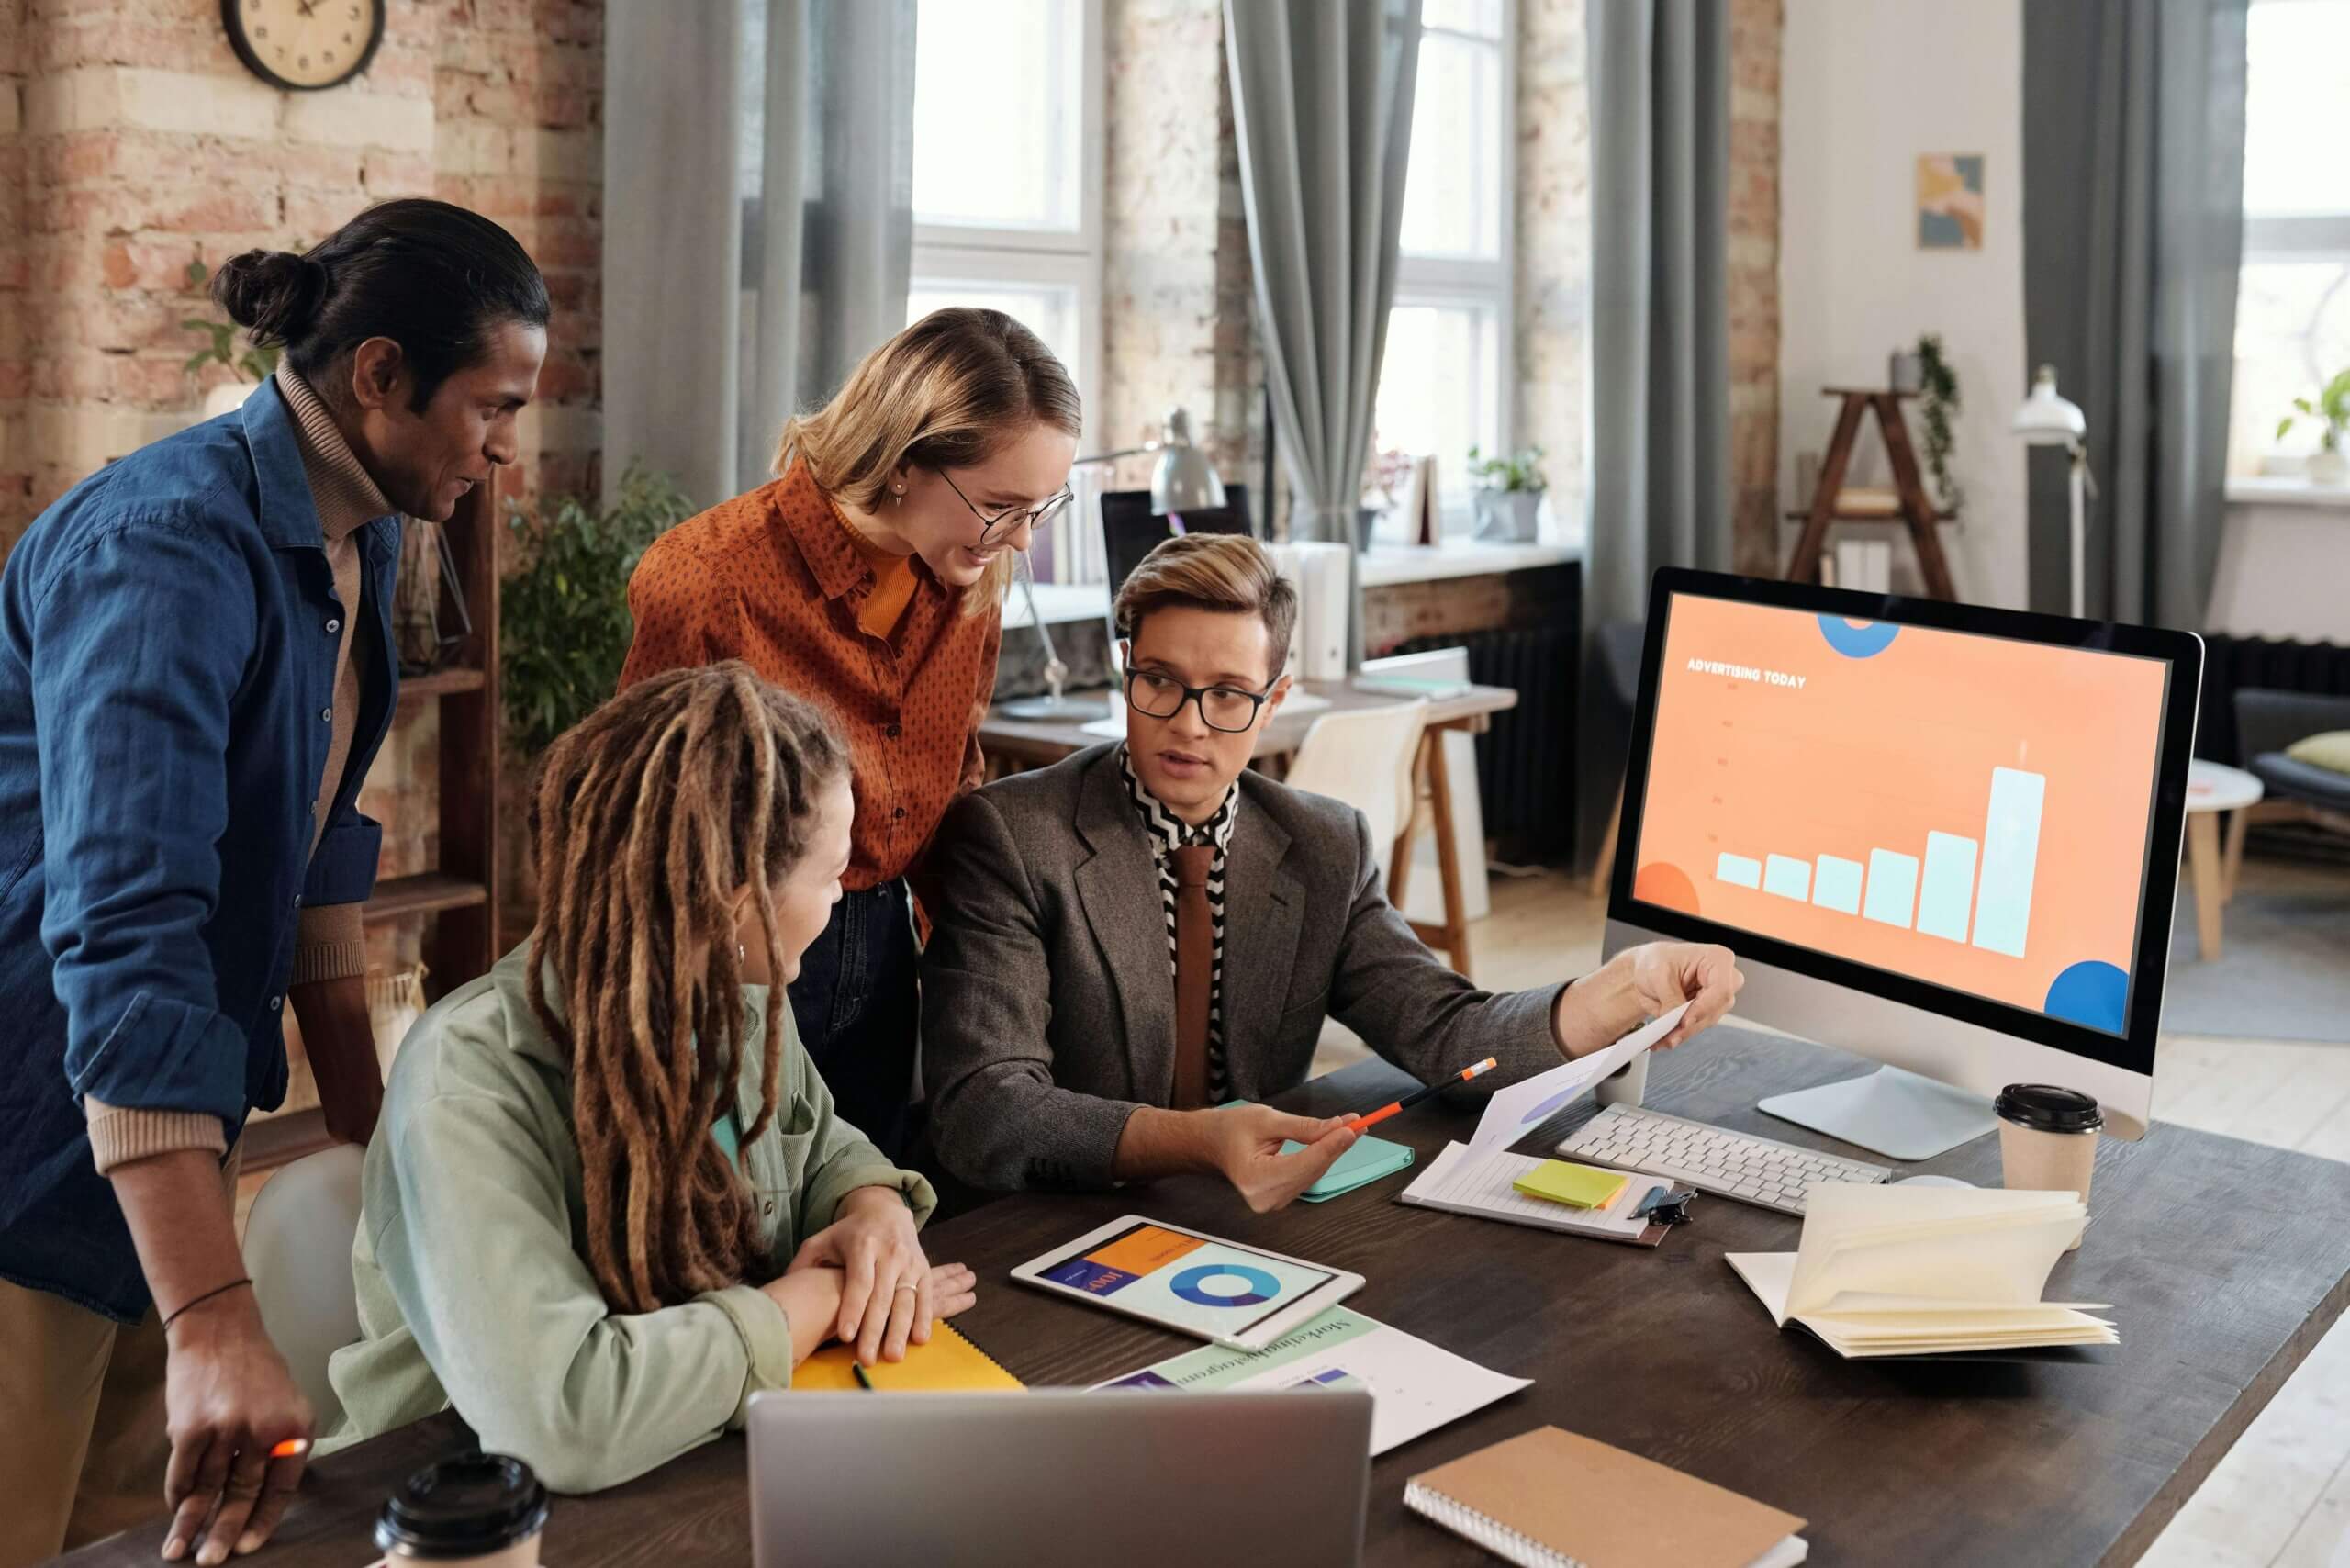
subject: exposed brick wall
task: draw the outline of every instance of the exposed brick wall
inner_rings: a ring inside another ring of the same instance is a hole
[[[1254,481],[1260,460],[1260,368],[1253,332],[1252,287],[1218,0],[1108,0],[1102,412],[1090,435],[1105,447],[1155,439],[1166,411],[1181,405],[1191,414],[1194,435],[1226,479]],[[1115,476],[1122,487],[1147,484],[1150,459],[1122,462]]]
[[[99,465],[191,423],[208,388],[233,377],[218,366],[190,375],[182,366],[198,341],[178,323],[215,310],[185,280],[191,260],[212,265],[241,250],[314,242],[376,199],[427,194],[469,206],[506,225],[542,264],[557,308],[537,403],[522,419],[522,456],[508,494],[593,487],[599,442],[602,0],[391,0],[385,40],[363,77],[325,94],[278,94],[249,73],[226,42],[217,0],[0,0],[0,554],[49,501]],[[384,876],[428,869],[436,857],[438,726],[431,703],[406,711],[370,775],[362,807],[386,823]],[[415,929],[372,930],[371,960],[414,961]]]
[[[1516,120],[1515,335],[1519,444],[1543,447],[1554,526],[1581,532],[1589,471],[1584,444],[1590,244],[1590,123],[1584,0],[1520,0]]]
[[[1776,521],[1780,333],[1779,265],[1780,58],[1784,29],[1783,0],[1729,0],[1731,72],[1727,271],[1729,301],[1733,562],[1740,572],[1769,577],[1778,576]]]

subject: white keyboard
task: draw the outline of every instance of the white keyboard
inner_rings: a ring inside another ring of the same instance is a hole
[[[1559,1156],[1666,1180],[1709,1193],[1793,1215],[1802,1215],[1809,1188],[1824,1182],[1884,1182],[1894,1174],[1890,1168],[1852,1160],[1620,1103],[1607,1106],[1556,1147]]]

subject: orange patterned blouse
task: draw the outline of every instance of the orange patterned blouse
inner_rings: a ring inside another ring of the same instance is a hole
[[[888,638],[863,631],[859,617],[876,581],[844,519],[801,463],[795,463],[783,477],[687,520],[655,542],[633,573],[627,593],[636,632],[620,682],[622,688],[666,669],[742,658],[770,681],[828,710],[850,752],[856,804],[846,889],[862,890],[907,873],[922,855],[947,806],[983,778],[977,732],[991,697],[1001,638],[1000,609],[965,615],[962,592],[943,584],[917,557],[912,601]]]

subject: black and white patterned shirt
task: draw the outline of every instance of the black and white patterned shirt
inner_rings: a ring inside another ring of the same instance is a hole
[[[1170,854],[1182,846],[1207,844],[1214,848],[1205,889],[1213,928],[1213,957],[1208,1036],[1208,1085],[1211,1103],[1220,1103],[1230,1095],[1222,1029],[1221,986],[1225,946],[1226,853],[1237,816],[1238,795],[1237,780],[1210,821],[1195,828],[1185,823],[1150,793],[1136,774],[1125,746],[1118,753],[1120,771],[1130,797],[1140,814],[1158,866],[1169,944],[1170,981],[1176,976],[1178,886]]]

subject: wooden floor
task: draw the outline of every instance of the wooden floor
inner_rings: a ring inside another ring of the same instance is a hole
[[[2146,1568],[2350,1568],[2350,1318],[2329,1334],[2142,1560]],[[2336,1046],[2167,1035],[2160,1046],[2154,1103],[2156,1119],[2350,1162],[2350,1042]],[[1605,902],[1589,896],[1580,881],[1547,873],[1523,879],[1493,878],[1491,917],[1471,926],[1472,974],[1481,985],[1502,990],[1525,988],[1581,973],[1596,964],[1604,934]],[[2350,871],[2246,859],[2242,887],[2299,888],[2315,878],[2350,879]],[[1361,1058],[1364,1047],[1334,1024],[1327,1028],[1315,1067],[1321,1072]],[[2350,956],[2344,956],[2343,1008],[2350,1015]],[[2125,1338],[2129,1305],[2119,1304]]]

